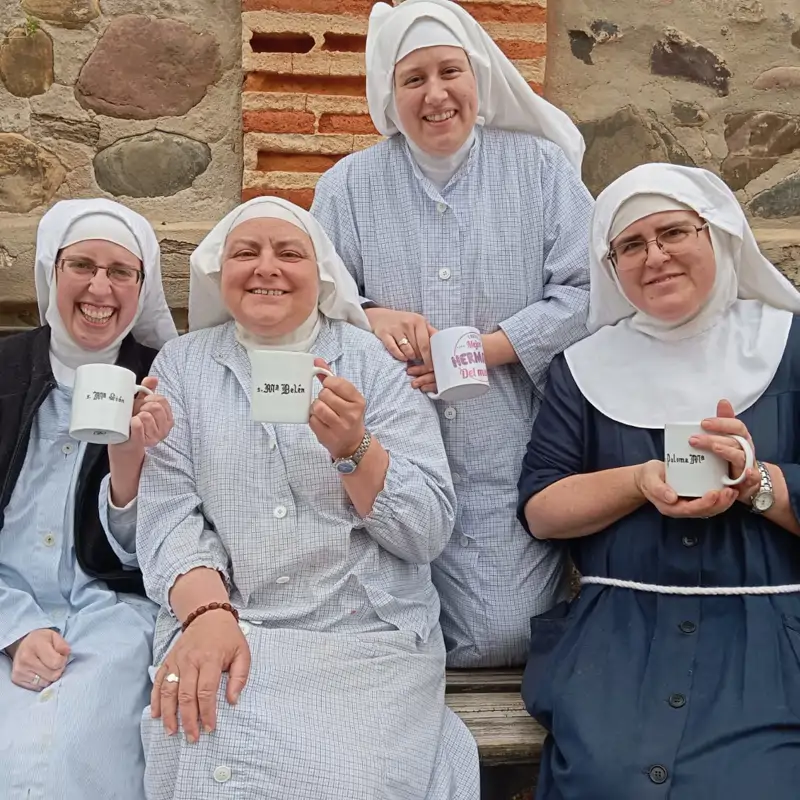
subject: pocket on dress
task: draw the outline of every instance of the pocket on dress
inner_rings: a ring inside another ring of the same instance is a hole
[[[796,663],[788,665],[789,669],[784,669],[784,677],[788,702],[794,715],[800,718],[800,618],[784,614],[782,618],[785,631]]]
[[[530,619],[531,639],[528,658],[522,679],[522,695],[528,712],[549,730],[552,716],[552,686],[555,662],[553,656],[572,622],[569,616],[570,604],[565,601],[558,604],[548,611]]]

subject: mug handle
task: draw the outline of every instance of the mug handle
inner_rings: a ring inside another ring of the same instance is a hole
[[[729,438],[736,440],[745,452],[745,466],[741,475],[737,478],[731,478],[727,476],[723,477],[722,481],[725,486],[734,486],[740,484],[745,478],[748,470],[752,469],[755,464],[755,455],[752,446],[748,440],[738,435],[730,435]]]
[[[314,366],[312,369],[314,375],[323,375],[327,377],[334,377],[334,374],[330,371],[320,367]]]
[[[150,389],[140,385],[135,385],[134,397],[139,393],[143,393],[147,395],[152,395],[155,393]]]

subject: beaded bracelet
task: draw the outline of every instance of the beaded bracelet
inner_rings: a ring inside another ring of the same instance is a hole
[[[234,617],[238,624],[239,618],[239,613],[230,603],[226,602],[223,603],[215,602],[210,603],[199,607],[188,615],[182,626],[182,632],[185,632],[189,625],[197,618],[208,611],[221,609],[230,612]]]

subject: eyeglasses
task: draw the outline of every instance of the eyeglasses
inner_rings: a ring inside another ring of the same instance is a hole
[[[88,282],[96,275],[98,270],[105,270],[108,280],[116,286],[133,286],[144,280],[144,275],[143,271],[135,268],[118,265],[100,266],[86,260],[74,259],[61,259],[57,265],[64,273],[77,280]]]
[[[696,244],[700,232],[708,227],[708,222],[701,226],[687,225],[676,226],[664,231],[652,240],[637,239],[629,241],[609,250],[608,256],[618,271],[632,270],[643,266],[647,260],[650,244],[655,243],[663,254],[670,255],[678,255],[690,251]]]

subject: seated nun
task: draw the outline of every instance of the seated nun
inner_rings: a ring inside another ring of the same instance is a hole
[[[429,564],[443,549],[454,526],[454,493],[435,412],[429,400],[410,386],[403,369],[371,334],[353,282],[320,225],[307,212],[281,199],[257,198],[232,211],[210,233],[190,258],[190,333],[163,348],[153,368],[176,414],[172,435],[153,450],[144,468],[139,504],[138,553],[148,594],[161,608],[155,634],[153,703],[143,716],[148,798],[230,797],[437,800],[479,798],[477,748],[465,725],[444,705],[445,651]]]
[[[43,216],[37,234],[35,273],[41,327],[0,341],[0,654],[0,795],[9,798],[144,800],[144,760],[138,723],[149,694],[148,670],[157,607],[146,599],[135,556],[136,498],[145,449],[168,435],[173,418],[163,395],[136,396],[127,441],[106,446],[78,441],[69,435],[75,371],[86,365],[117,365],[133,372],[137,382],[155,390],[157,379],[147,376],[157,348],[177,334],[162,290],[158,241],[146,219],[114,202],[100,199],[60,201]]]
[[[634,800],[650,797],[796,800],[800,775],[800,325],[800,294],[762,255],[736,198],[719,178],[705,170],[650,163],[620,177],[599,196],[592,226],[589,336],[553,361],[542,409],[533,430],[520,481],[519,519],[534,535],[562,543],[583,575],[580,596],[532,622],[534,637],[522,687],[527,709],[550,733],[544,748],[537,800],[595,797]]]
[[[481,335],[490,388],[484,396],[461,401],[434,399],[456,490],[458,511],[453,536],[431,569],[442,603],[442,624],[450,667],[465,668],[524,665],[530,638],[529,620],[567,597],[568,572],[559,548],[528,536],[516,520],[517,481],[524,445],[539,407],[551,358],[584,335],[588,300],[588,232],[592,198],[580,178],[584,139],[567,115],[537,95],[488,34],[465,9],[449,0],[406,0],[401,3],[375,3],[370,16],[366,48],[367,100],[372,121],[385,140],[340,160],[317,184],[312,212],[324,226],[368,302],[364,307],[373,330],[389,353],[407,366],[408,381],[423,393],[437,392],[429,337],[438,330],[459,326],[475,327]]]

